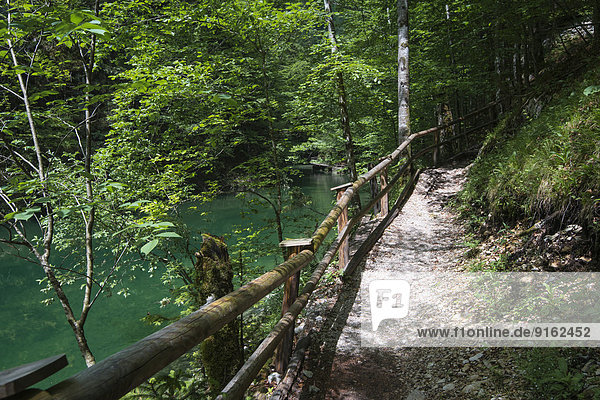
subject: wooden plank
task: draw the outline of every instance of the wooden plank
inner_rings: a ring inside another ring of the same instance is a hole
[[[374,198],[378,196],[379,190],[377,179],[371,179],[370,184],[371,198]],[[381,208],[381,202],[378,202],[374,205],[373,210],[373,214],[377,216],[380,212]],[[375,166],[372,164],[368,164],[368,168],[371,169]]]
[[[291,358],[289,367],[282,382],[277,387],[269,399],[270,400],[283,400],[288,394],[300,371],[306,352],[311,340],[311,336],[307,335],[298,341],[297,345],[292,358]]]
[[[27,389],[16,394],[6,399],[8,400],[54,400],[50,394],[46,391],[41,390],[37,389]]]
[[[329,190],[333,191],[337,191],[344,190],[352,186],[353,184],[351,181],[350,183],[346,183],[332,188]]]
[[[389,209],[388,194],[386,190],[388,186],[388,181],[387,168],[384,168],[380,175],[380,191],[384,193],[379,202],[380,214],[381,217],[385,217],[388,213]]]
[[[222,391],[216,400],[235,399],[242,399],[244,393],[260,370],[272,354],[277,344],[282,338],[285,331],[293,326],[292,323],[306,305],[310,296],[317,286],[319,281],[339,249],[339,245],[343,234],[340,234],[330,247],[304,287],[301,294],[290,308],[284,317],[280,319],[268,336],[261,343],[234,377]]]
[[[339,262],[339,269],[342,270],[344,269],[349,259],[349,243],[347,238],[342,241],[340,248],[338,256]],[[345,206],[342,211],[338,218],[338,233],[343,231],[348,222],[348,208],[349,207]],[[337,192],[337,201],[339,202],[344,194],[344,189],[339,189]]]
[[[293,327],[295,323],[295,319],[294,317],[291,325],[286,331],[283,336],[283,338],[277,349],[275,359],[275,370],[279,373],[283,375],[287,368],[290,357],[292,352],[294,332]],[[297,298],[298,296],[300,277],[300,271],[287,280],[284,287],[284,294],[282,304],[282,309],[281,314],[283,318]]]
[[[279,243],[279,247],[281,248],[298,247],[303,247],[312,246],[312,238],[302,238],[298,239],[288,239],[283,241]]]
[[[291,327],[284,335],[283,339],[277,348],[275,360],[275,368],[280,374],[284,374],[288,364],[292,352],[294,332]],[[284,294],[282,304],[281,317],[285,316],[289,309],[296,300],[298,296],[300,277],[300,270],[295,275],[291,276],[286,282],[284,288]],[[289,260],[297,254],[304,250],[312,251],[312,238],[305,239],[292,239],[280,242],[280,247],[285,247],[287,250],[287,259]],[[294,323],[291,324],[293,328]]]
[[[16,367],[0,372],[0,399],[6,398],[22,391],[26,389],[30,386],[52,375],[69,364],[65,354],[61,354]]]

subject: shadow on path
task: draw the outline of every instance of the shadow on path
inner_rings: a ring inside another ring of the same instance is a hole
[[[334,358],[335,359],[337,343],[341,335],[356,299],[360,286],[360,272],[357,268],[358,273],[354,273],[351,279],[346,280],[342,286],[340,295],[335,304],[326,315],[324,323],[316,339],[312,343],[308,355],[308,362],[305,369],[314,372],[312,378],[306,380],[301,394],[299,398],[305,400],[312,399],[323,399],[325,394],[324,388],[328,386]],[[314,388],[319,388],[317,393]]]

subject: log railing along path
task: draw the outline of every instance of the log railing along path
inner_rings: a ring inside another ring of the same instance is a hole
[[[413,348],[390,345],[378,347],[365,346],[362,340],[364,314],[365,274],[372,279],[374,275],[389,278],[404,273],[443,273],[456,271],[457,262],[465,252],[463,227],[454,220],[452,214],[444,207],[448,201],[461,187],[466,178],[467,169],[460,164],[442,168],[423,170],[412,194],[397,217],[388,226],[361,264],[361,277],[357,274],[346,280],[338,290],[339,296],[336,302],[317,311],[324,319],[320,332],[312,337],[313,345],[308,353],[304,368],[309,371],[310,379],[301,374],[302,385],[291,387],[292,398],[317,400],[324,399],[368,400],[373,399],[464,399],[477,398],[477,393],[482,387],[481,378],[459,377],[456,373],[462,373],[463,361],[482,349]],[[422,298],[432,295],[424,292],[410,295],[413,302],[416,296]],[[451,368],[439,368],[448,364]]]
[[[225,399],[240,399],[267,360],[275,354],[275,361],[278,371],[283,374],[287,367],[292,350],[295,319],[306,305],[326,269],[339,252],[339,266],[346,278],[352,275],[357,266],[396,216],[411,194],[420,171],[412,172],[415,160],[427,153],[432,153],[434,166],[441,159],[440,148],[458,140],[465,143],[474,142],[475,135],[494,123],[493,103],[452,122],[412,134],[393,152],[380,160],[378,164],[353,182],[334,189],[337,194],[337,202],[311,238],[283,241],[280,246],[286,248],[289,257],[285,262],[233,292],[226,295],[109,357],[44,391],[32,389],[28,392],[20,394],[22,399],[87,399],[118,399],[141,384],[220,329],[284,283],[285,288],[281,319],[218,397]],[[364,240],[352,259],[349,258],[348,241],[351,230],[376,206],[380,211],[381,221],[371,234]],[[361,188],[371,181],[376,182],[379,177],[378,193],[371,202],[350,219],[348,215],[348,204]],[[299,272],[312,261],[330,233],[337,225],[338,231],[337,236],[317,266],[308,282],[299,289]],[[433,144],[417,152],[398,166],[398,162],[410,144],[424,136],[433,136]],[[388,210],[388,194],[401,183],[405,183],[395,204]],[[460,134],[441,141],[441,133],[455,125],[462,126]],[[392,169],[396,170],[394,177],[388,177],[388,172]],[[401,179],[409,173],[408,180]]]

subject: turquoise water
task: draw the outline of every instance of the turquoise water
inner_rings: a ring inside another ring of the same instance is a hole
[[[85,367],[71,331],[58,300],[47,307],[40,302],[49,296],[42,293],[36,280],[44,277],[41,267],[0,251],[0,364],[0,371],[61,353],[66,353],[70,365],[36,387],[44,388],[64,379]],[[153,332],[157,329],[140,321],[148,312],[175,316],[179,311],[172,306],[160,309],[159,300],[169,295],[167,288],[160,282],[160,271],[154,278],[143,272],[137,272],[127,284],[131,294],[126,298],[117,294],[99,299],[90,312],[85,328],[90,347],[97,360],[101,360]],[[259,225],[272,216],[271,210],[262,208],[255,213],[241,200],[228,195],[190,211],[185,211],[183,215],[186,223],[199,231],[225,236],[230,247],[236,240],[236,235],[229,235],[234,227],[249,227],[253,224]],[[297,215],[302,215],[302,222],[285,221],[284,235],[288,238],[310,235],[316,224],[323,220],[323,214],[329,211],[335,196],[329,189],[346,182],[346,177],[340,175],[308,173],[294,179],[294,184],[300,187],[304,195],[311,196],[314,210],[293,211]],[[259,260],[266,270],[276,264],[276,257]],[[276,247],[277,239],[274,233],[266,237],[265,242]],[[76,303],[71,303],[74,310],[80,309]],[[244,217],[240,217],[240,210],[246,211]],[[81,298],[78,293],[73,299]]]

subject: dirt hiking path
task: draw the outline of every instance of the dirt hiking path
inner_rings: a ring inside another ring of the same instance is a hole
[[[355,278],[342,283],[336,303],[327,305],[323,297],[316,296],[315,304],[321,303],[320,315],[323,323],[307,357],[304,371],[290,398],[313,399],[407,399],[412,400],[435,399],[509,399],[502,395],[504,384],[502,371],[513,369],[512,365],[498,365],[493,354],[501,350],[473,348],[360,348],[360,274],[356,273]],[[455,271],[458,259],[465,253],[464,230],[454,214],[446,207],[449,201],[462,187],[465,181],[468,167],[452,167],[427,170],[422,173],[414,192],[400,214],[388,228],[368,256],[363,266],[363,270],[416,271]],[[308,319],[315,317],[314,309],[310,314]]]

